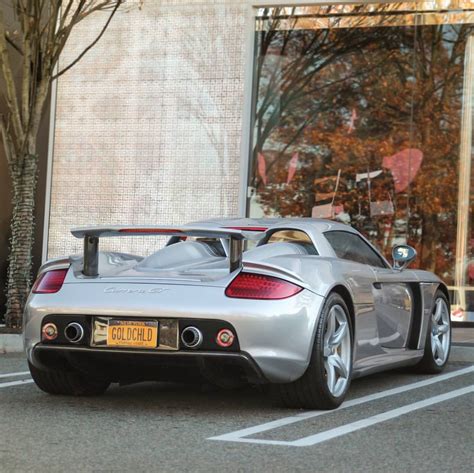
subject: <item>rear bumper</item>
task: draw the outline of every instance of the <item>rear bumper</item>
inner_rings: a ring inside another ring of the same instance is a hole
[[[239,353],[245,353],[251,358],[268,382],[283,383],[294,381],[303,375],[309,363],[316,327],[325,299],[309,290],[304,290],[292,297],[282,300],[249,300],[227,298],[222,287],[160,285],[156,284],[116,284],[112,293],[109,284],[99,282],[83,284],[65,284],[57,294],[46,295],[40,294],[32,295],[27,304],[25,315],[25,345],[29,359],[34,364],[33,351],[41,341],[40,337],[43,320],[51,314],[67,317],[79,314],[86,317],[142,318],[163,319],[224,321],[234,326],[239,342]],[[142,357],[174,356],[164,352],[153,353],[146,351]],[[204,352],[197,350],[183,356],[187,357],[202,357]],[[160,288],[160,292],[150,292],[150,288]],[[113,349],[110,355],[118,355],[118,350]],[[177,350],[176,356],[184,354],[183,350]],[[105,348],[101,347],[98,353],[105,354]],[[136,291],[131,295],[125,290]],[[145,292],[137,294],[143,288]]]
[[[36,366],[43,369],[47,369],[56,366],[64,366],[64,362],[91,372],[100,376],[109,376],[114,381],[155,379],[160,380],[188,381],[194,379],[196,374],[196,369],[202,369],[213,367],[226,368],[230,370],[234,368],[239,369],[244,377],[253,384],[261,384],[269,382],[258,366],[249,354],[242,352],[231,353],[223,352],[162,352],[146,350],[101,348],[73,346],[59,346],[38,344],[30,351],[29,359]]]

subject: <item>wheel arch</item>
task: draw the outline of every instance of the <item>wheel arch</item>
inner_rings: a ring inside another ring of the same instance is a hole
[[[448,289],[446,285],[442,282],[440,282],[437,288],[437,290],[439,290],[445,295],[449,305],[449,307],[451,303]],[[450,309],[450,307],[447,308]]]
[[[350,292],[343,284],[339,284],[332,287],[328,294],[328,297],[331,293],[335,293],[341,296],[346,304],[349,311],[350,321],[351,322],[352,334],[353,340],[355,336],[355,309],[352,297]]]

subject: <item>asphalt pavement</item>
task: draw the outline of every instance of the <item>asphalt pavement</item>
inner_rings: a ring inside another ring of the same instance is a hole
[[[50,396],[40,391],[30,380],[23,354],[0,355],[0,469],[2,473],[30,471],[43,472],[274,472],[470,472],[474,470],[474,365],[466,363],[451,362],[441,376],[424,376],[398,371],[375,375],[354,381],[346,402],[336,411],[300,411],[276,407],[265,392],[252,388],[235,391],[222,391],[175,384],[145,383],[121,387],[113,386],[102,397],[84,398]]]

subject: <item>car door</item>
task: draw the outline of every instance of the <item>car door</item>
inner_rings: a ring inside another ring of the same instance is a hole
[[[356,233],[342,230],[333,230],[323,233],[337,257],[346,262],[341,266],[344,270],[341,276],[351,287],[355,301],[356,309],[355,338],[355,360],[360,360],[383,354],[379,344],[378,325],[374,296],[374,289],[377,279],[374,269],[375,266],[384,264],[383,260],[378,257],[370,247]]]
[[[339,258],[349,260],[370,266],[375,276],[372,288],[372,294],[374,306],[374,312],[373,317],[364,319],[363,324],[367,333],[374,333],[373,338],[369,340],[371,345],[387,348],[404,348],[407,344],[413,309],[413,295],[409,282],[410,276],[409,271],[402,272],[393,270],[390,266],[374,247],[357,233],[337,230],[324,233]],[[361,343],[368,342],[362,338]]]
[[[377,280],[374,298],[377,315],[377,321],[380,344],[386,348],[404,348],[407,346],[410,328],[414,314],[414,298],[412,286],[409,281],[413,279],[411,271],[399,271],[389,268],[375,268]]]

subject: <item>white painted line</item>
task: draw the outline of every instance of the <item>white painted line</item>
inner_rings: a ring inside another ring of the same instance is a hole
[[[22,372],[8,373],[0,374],[0,378],[16,377],[19,376],[30,375],[30,373],[29,371],[26,371]]]
[[[411,404],[364,419],[316,434],[292,441],[267,440],[263,439],[237,438],[231,441],[237,442],[270,445],[275,445],[297,447],[306,447],[315,445],[379,423],[396,418],[414,411],[442,402],[474,392],[474,384],[467,387],[436,396]]]
[[[273,421],[225,434],[208,438],[208,440],[214,440],[255,443],[263,443],[257,439],[244,439],[244,437],[257,434],[302,421],[307,419],[329,414],[345,408],[351,407],[405,392],[427,386],[453,378],[474,372],[474,365],[462,369],[435,376],[428,379],[380,392],[358,398],[344,402],[336,411],[318,410],[320,411],[309,411],[293,416],[283,418]],[[278,444],[288,445],[288,442],[284,442],[274,441]]]
[[[310,446],[348,434],[388,420],[390,420],[420,409],[474,392],[474,385],[462,388],[407,405],[364,419],[332,429],[313,435],[305,437],[289,443],[290,445],[299,447]]]
[[[4,388],[13,386],[27,384],[35,382],[31,379],[27,379],[25,380],[14,381],[10,382],[0,383],[0,388]]]

